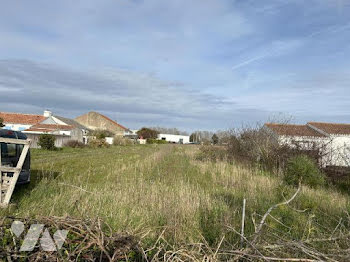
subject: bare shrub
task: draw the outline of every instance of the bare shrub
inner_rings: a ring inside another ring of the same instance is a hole
[[[197,157],[198,159],[205,160],[221,160],[225,159],[230,162],[234,161],[237,162],[249,165],[256,165],[262,168],[270,170],[276,170],[283,169],[288,159],[295,154],[294,150],[285,145],[280,145],[275,137],[261,126],[257,125],[256,127],[246,127],[239,129],[233,129],[227,132],[226,131],[225,147],[215,146],[204,146],[200,148],[200,152]]]
[[[206,161],[211,161],[215,162],[221,160],[226,160],[227,158],[227,151],[225,147],[215,146],[209,145],[205,145],[200,147],[200,151],[197,155],[196,158],[197,160]]]
[[[92,139],[94,140],[90,140],[88,145],[90,146],[88,147],[97,148],[105,148],[109,147],[109,144],[104,140],[106,139]]]
[[[114,133],[108,130],[101,129],[97,129],[92,132],[92,136],[95,136],[97,140],[98,139],[105,139],[107,137],[113,137],[114,135]]]
[[[289,147],[280,145],[275,137],[258,125],[257,127],[253,128],[249,127],[243,128],[239,130],[231,130],[231,137],[228,142],[227,148],[228,152],[228,156],[232,159],[240,162],[258,165],[261,167],[268,169],[280,168],[283,164],[286,159],[290,157],[291,151]]]
[[[126,138],[124,138],[120,136],[115,136],[113,141],[113,145],[121,146],[125,146],[132,145],[134,144],[133,140]]]
[[[66,142],[65,145],[66,147],[77,148],[84,148],[86,145],[83,143],[79,141],[75,140],[70,140]]]

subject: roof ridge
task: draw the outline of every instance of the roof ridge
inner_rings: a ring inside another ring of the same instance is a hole
[[[291,124],[277,123],[265,123],[265,125],[276,125],[291,126],[307,126],[307,124]]]
[[[43,126],[73,126],[71,125],[64,124],[66,125],[62,124],[55,123],[53,124],[46,124],[38,123],[32,126],[34,126],[42,125]]]
[[[350,123],[339,123],[325,122],[309,122],[306,124],[323,124],[338,125],[349,125],[350,127]]]
[[[113,120],[110,118],[98,112],[93,112],[99,114],[101,116],[117,125],[122,128],[126,130],[127,128],[118,123],[114,120]]]
[[[16,114],[23,115],[36,116],[40,116],[44,117],[44,116],[40,114],[36,114],[22,113],[12,112],[8,112],[0,111],[0,114]]]
[[[42,129],[48,129],[65,130],[69,130],[74,129],[74,126],[70,125],[51,124],[44,124],[38,123],[32,126],[29,128],[25,130]]]
[[[265,124],[266,127],[270,129],[274,132],[279,135],[292,136],[296,136],[315,137],[324,137],[325,135],[315,130],[309,126],[308,125],[292,124]]]

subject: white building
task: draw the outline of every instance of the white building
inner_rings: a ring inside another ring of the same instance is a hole
[[[14,113],[4,112],[0,112],[0,116],[3,120],[4,127],[2,128],[17,131],[21,131],[26,134],[28,138],[32,140],[31,147],[38,147],[37,143],[41,134],[50,134],[54,135],[56,139],[55,143],[56,147],[60,147],[64,146],[67,141],[71,140],[75,140],[86,143],[87,141],[86,137],[87,135],[88,129],[75,121],[71,119],[66,118],[52,115],[52,112],[48,111],[44,111],[43,115],[28,114]]]
[[[292,147],[298,147],[303,150],[319,150],[323,158],[320,159],[322,166],[350,166],[350,124],[321,123],[317,122],[310,122],[305,125],[275,124],[271,123],[265,124],[265,128],[273,133],[277,138],[280,144],[286,144]]]
[[[2,118],[4,126],[3,129],[6,129],[16,131],[22,131],[27,129],[45,120],[47,118],[43,115],[25,114],[18,113],[14,113],[0,112],[0,118]]]
[[[163,140],[172,143],[186,144],[190,143],[190,136],[181,135],[165,134],[158,134],[157,139],[159,140]]]
[[[328,163],[332,166],[350,166],[350,124],[339,124],[329,123],[309,122],[307,125],[319,132],[327,136],[328,140],[327,149],[328,154],[325,156]]]

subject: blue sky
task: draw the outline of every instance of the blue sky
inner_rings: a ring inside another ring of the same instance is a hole
[[[269,1],[245,0],[152,0],[46,1],[1,0],[0,17],[0,111],[40,113],[45,109],[51,109],[54,113],[68,117],[74,117],[91,110],[99,111],[131,128],[138,128],[145,125],[175,127],[186,130],[203,129],[213,130],[230,128],[244,123],[263,122],[279,114],[293,116],[295,122],[318,121],[350,122],[350,2],[345,0],[273,0]]]

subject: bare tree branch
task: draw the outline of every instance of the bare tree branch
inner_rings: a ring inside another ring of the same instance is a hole
[[[264,215],[261,220],[256,230],[254,237],[252,241],[253,244],[256,243],[256,242],[263,227],[265,223],[265,221],[272,211],[280,206],[285,205],[287,205],[294,200],[300,191],[301,189],[301,184],[299,184],[299,186],[297,190],[291,198],[283,202],[276,204],[268,209],[268,210]]]

